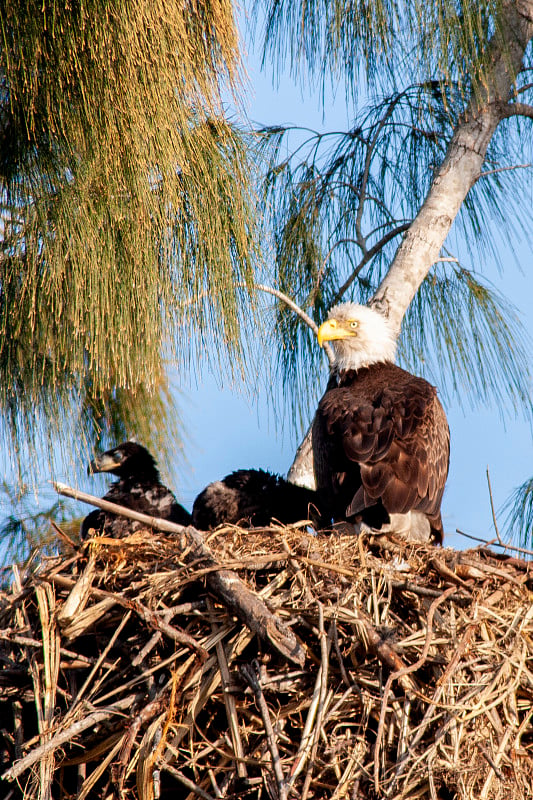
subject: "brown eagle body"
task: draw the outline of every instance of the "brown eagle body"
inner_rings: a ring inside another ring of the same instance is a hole
[[[241,469],[233,472],[221,480],[211,483],[198,495],[193,504],[192,519],[193,525],[201,530],[211,530],[222,524],[238,524],[242,526],[265,526],[274,521],[286,524],[317,518],[317,496],[314,491],[290,483],[283,478],[260,469]]]
[[[443,534],[441,503],[448,472],[450,440],[446,416],[433,386],[392,363],[392,332],[383,332],[383,359],[379,358],[381,326],[389,323],[377,312],[355,304],[344,304],[333,309],[328,320],[319,330],[319,341],[329,340],[338,345],[338,362],[317,410],[313,427],[313,446],[315,477],[323,509],[335,520],[361,521],[376,529],[391,522],[391,515],[422,515],[424,524],[435,541],[442,542]],[[369,358],[364,354],[373,349]]]

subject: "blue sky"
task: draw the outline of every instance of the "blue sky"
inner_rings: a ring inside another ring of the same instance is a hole
[[[183,413],[187,422],[190,471],[184,475],[178,490],[183,501],[189,508],[197,493],[208,482],[219,478],[236,468],[261,467],[284,475],[290,466],[300,437],[289,425],[282,426],[261,397],[246,397],[246,387],[238,384],[219,387],[213,377],[205,372],[197,386],[184,387]],[[508,414],[504,420],[496,407],[471,410],[467,399],[464,411],[457,402],[446,403],[452,438],[451,468],[443,505],[446,544],[457,547],[467,547],[475,543],[455,534],[456,528],[476,536],[491,538],[494,534],[487,477],[489,471],[494,505],[498,510],[514,489],[533,474],[532,433],[528,422]],[[304,95],[289,77],[282,77],[277,88],[273,87],[269,69],[261,73],[258,55],[252,49],[246,63],[250,82],[247,111],[251,120],[263,124],[295,123],[318,129],[345,129],[350,122],[342,88],[329,102],[323,114],[319,93]],[[499,275],[494,264],[484,264],[483,272],[516,306],[522,322],[529,333],[533,334],[532,285],[531,269],[533,260],[531,248],[524,244],[518,247],[518,259],[522,267],[521,274],[512,255],[504,275]]]
[[[273,411],[262,392],[252,396],[238,379],[220,386],[220,380],[207,371],[197,373],[191,381],[176,370],[171,379],[179,391],[179,404],[186,432],[187,468],[180,464],[174,471],[179,480],[172,487],[183,504],[190,509],[195,497],[210,481],[218,479],[237,468],[260,467],[285,475],[290,466],[301,434]],[[445,544],[456,547],[468,547],[474,543],[455,534],[456,527],[482,539],[494,536],[486,472],[489,468],[494,504],[498,510],[516,487],[533,474],[532,433],[525,419],[507,415],[505,421],[496,407],[471,410],[467,399],[462,410],[458,402],[445,403],[451,429],[452,447],[450,474],[443,504]],[[330,97],[323,114],[320,93],[304,95],[291,79],[283,76],[278,89],[273,88],[269,70],[261,74],[258,55],[252,52],[246,61],[250,84],[247,112],[252,121],[262,124],[294,123],[318,129],[345,129],[351,124],[341,88],[335,100]],[[510,255],[508,266],[500,276],[494,265],[484,263],[482,272],[516,305],[526,329],[533,335],[532,283],[531,270],[533,258],[531,248],[523,244],[517,249],[522,272],[517,269],[515,260]],[[89,490],[98,495],[105,494],[107,481],[104,476],[91,478]],[[268,328],[256,332],[258,337],[268,340]],[[65,474],[54,477],[70,484],[68,469]],[[45,508],[50,496],[49,492],[40,505]]]

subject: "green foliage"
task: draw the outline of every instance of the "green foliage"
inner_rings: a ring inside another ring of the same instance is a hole
[[[70,513],[67,503],[61,499],[45,499],[45,510],[37,508],[35,498],[27,484],[20,483],[15,489],[4,481],[0,486],[0,519],[2,520],[0,528],[0,564],[20,563],[26,560],[35,548],[50,554],[56,553],[58,549],[58,537],[50,524],[52,520],[59,524],[70,521]],[[0,576],[0,584],[3,582]]]
[[[354,94],[368,86],[374,90],[423,81],[429,76],[443,84],[456,83],[465,95],[473,87],[483,87],[487,51],[491,36],[499,36],[501,25],[505,23],[505,10],[503,0],[447,0],[404,2],[397,0],[378,0],[374,2],[355,4],[349,0],[255,0],[254,20],[260,19],[259,8],[265,13],[264,52],[281,69],[289,59],[293,74],[308,78],[309,73],[324,84],[330,76],[334,86],[341,77]]]
[[[410,369],[421,370],[434,378],[441,392],[449,397],[452,393],[461,404],[475,407],[480,403],[494,402],[503,416],[512,419],[520,412],[532,419],[530,400],[530,361],[531,343],[520,323],[516,310],[505,298],[473,272],[454,264],[436,264],[421,286],[405,316],[400,343],[400,357]]]
[[[342,0],[304,0],[300,3],[289,0],[256,0],[254,18],[257,19],[257,10],[262,6],[265,10],[265,51],[281,68],[289,58],[293,71],[297,74],[300,63],[311,73],[321,77],[326,66],[334,75],[344,71],[349,82],[353,82],[361,66],[365,66],[369,74],[374,74],[380,66],[385,66],[392,54],[392,43],[399,30],[398,3],[388,0],[381,0],[363,5],[354,13],[353,4]]]
[[[171,391],[165,372],[161,372],[157,383],[151,391],[144,385],[138,386],[135,391],[115,387],[108,392],[91,394],[87,384],[85,393],[76,406],[78,416],[75,420],[73,433],[77,430],[95,431],[95,437],[87,440],[84,447],[78,450],[79,464],[73,464],[73,475],[85,475],[88,452],[92,453],[96,446],[101,450],[109,449],[116,444],[133,437],[145,446],[153,453],[161,468],[166,471],[183,465],[185,459],[183,451],[182,420],[178,405],[177,390]]]
[[[414,217],[428,191],[435,166],[440,162],[464,104],[457,89],[442,90],[440,83],[434,81],[410,87],[369,107],[346,133],[315,133],[292,128],[266,129],[263,149],[270,159],[265,184],[264,206],[273,227],[277,284],[320,323],[329,307],[345,299],[368,303],[387,270],[402,235]],[[525,334],[510,304],[476,274],[453,258],[435,265],[409,309],[400,346],[403,363],[434,378],[445,393],[468,398],[471,403],[492,401],[509,411],[519,409],[529,414],[530,371]],[[466,258],[508,259],[508,251],[498,251],[492,231],[497,224],[511,251],[515,238],[527,228],[529,217],[520,187],[527,171],[505,169],[516,162],[519,139],[509,123],[494,137],[487,159],[487,174],[474,185],[456,220],[455,239],[467,242]],[[321,359],[309,334],[290,312],[278,305],[279,373],[286,385],[304,385],[292,396],[310,398],[307,413],[313,408]]]
[[[509,533],[513,533],[517,535],[526,547],[533,539],[533,477],[521,484],[515,491],[507,501],[503,510],[507,512],[506,523],[506,527]]]
[[[242,290],[236,286],[250,286],[253,251],[253,204],[249,189],[251,171],[242,134],[222,117],[221,93],[236,88],[238,77],[237,39],[231,7],[216,0],[182,3],[165,0],[129,3],[118,0],[58,3],[9,0],[0,4],[2,93],[0,97],[0,196],[3,202],[3,241],[0,256],[0,405],[13,446],[23,430],[27,436],[51,422],[54,434],[61,415],[73,414],[79,402],[90,408],[92,398],[115,397],[115,414],[120,396],[156,403],[163,378],[161,368],[163,349],[170,345],[175,356],[187,349],[193,324],[227,344],[233,357],[238,350]],[[98,433],[92,418],[89,438]],[[135,403],[129,403],[130,422]]]

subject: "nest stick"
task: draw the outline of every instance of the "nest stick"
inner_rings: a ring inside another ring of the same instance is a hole
[[[432,629],[433,617],[438,606],[454,593],[456,587],[450,587],[439,597],[432,602],[428,611],[426,638],[420,658],[413,664],[391,673],[386,683],[382,699],[380,716],[376,741],[374,747],[374,784],[376,793],[379,794],[380,790],[379,773],[379,755],[383,734],[388,698],[393,681],[402,677],[421,668],[426,661],[433,633]]]
[[[184,775],[184,774],[167,763],[161,764],[161,769],[171,774],[184,786],[190,790],[196,795],[206,800],[216,800],[213,796],[204,790]]]
[[[236,768],[238,776],[242,779],[247,777],[247,770],[244,761],[244,751],[240,735],[235,700],[234,696],[229,692],[230,678],[229,668],[224,648],[223,642],[219,638],[215,646],[219,667],[224,700],[234,750],[236,758]],[[208,597],[208,608],[213,613],[213,606]],[[217,626],[212,622],[213,631],[217,633]]]
[[[14,764],[0,776],[5,780],[12,780],[17,778],[27,769],[46,755],[62,745],[70,741],[79,734],[98,723],[108,719],[116,714],[121,714],[132,706],[137,698],[136,694],[123,698],[108,708],[93,712],[74,723],[65,730],[59,732],[41,746],[36,748]],[[143,699],[141,694],[138,699]]]
[[[241,667],[241,672],[246,681],[249,685],[253,692],[260,712],[264,727],[268,746],[272,761],[272,764],[278,791],[278,800],[287,800],[287,788],[282,770],[280,757],[274,732],[270,718],[269,710],[264,697],[259,679],[259,666],[255,658],[251,664],[243,664]]]
[[[186,562],[200,561],[207,567],[219,567],[219,570],[206,576],[208,585],[229,609],[235,613],[251,630],[282,653],[285,657],[302,667],[306,654],[291,629],[269,610],[263,601],[247,587],[235,572],[222,568],[205,542],[201,533],[192,526],[184,526],[136,512],[132,510],[79,491],[60,483],[55,483],[54,487],[59,494],[85,502],[105,510],[145,524],[149,527],[165,532],[177,534],[180,538],[180,543]]]
[[[310,752],[313,740],[312,733],[312,729],[318,708],[320,699],[320,691],[322,683],[322,676],[319,670],[316,680],[309,708],[300,743],[290,774],[287,785],[291,788],[295,780],[301,771]]]
[[[306,800],[311,782],[313,771],[324,714],[324,707],[327,690],[329,655],[329,648],[333,626],[330,627],[330,636],[326,637],[324,625],[324,617],[323,606],[321,602],[317,600],[318,610],[318,620],[321,655],[321,663],[319,672],[320,680],[320,688],[317,715],[309,762],[302,792],[302,800]]]
[[[93,666],[73,702],[71,707],[65,716],[65,721],[72,717],[75,710],[78,706],[97,671],[104,662],[108,653],[111,649],[129,619],[131,615],[131,610],[125,614],[103,650],[95,664]]]
[[[78,795],[76,796],[76,800],[84,800],[102,775],[103,775],[121,748],[125,735],[124,733],[114,745],[110,751],[85,780],[84,780]]]

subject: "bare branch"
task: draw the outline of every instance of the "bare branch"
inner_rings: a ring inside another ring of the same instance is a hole
[[[67,743],[84,731],[110,718],[115,714],[122,715],[128,712],[135,702],[143,699],[143,694],[126,696],[107,708],[93,712],[84,718],[77,721],[67,728],[56,733],[53,738],[31,751],[25,756],[10,767],[1,777],[5,780],[13,780],[17,778],[27,769],[48,753],[52,752],[58,747]]]
[[[246,625],[264,641],[273,646],[289,660],[302,666],[305,661],[305,652],[292,631],[275,613],[271,612],[263,601],[255,592],[251,591],[234,571],[225,569],[216,559],[210,549],[206,544],[202,533],[192,526],[184,526],[162,519],[146,515],[75,489],[55,481],[54,488],[59,494],[81,501],[118,515],[144,523],[147,527],[174,534],[183,553],[184,562],[207,567],[216,567],[215,571],[208,573],[206,579],[210,589],[215,593],[225,606],[232,610]],[[158,628],[166,632],[167,627],[160,620]]]
[[[337,240],[330,248],[326,254],[323,259],[322,264],[321,272],[323,272],[326,263],[334,252],[336,248],[344,244],[354,244],[359,246],[359,242],[357,239],[346,237]]]
[[[467,538],[480,543],[487,547],[490,547],[494,545],[526,555],[533,556],[533,550],[513,545],[509,543],[499,543],[496,539],[488,540],[471,535],[459,529],[455,529],[457,533]]]
[[[524,84],[524,85],[515,89],[514,93],[515,97],[526,92],[533,88],[533,83],[527,83],[529,84]],[[524,73],[528,70],[523,70]]]
[[[293,310],[308,326],[317,335],[318,331],[318,327],[312,318],[304,311],[287,295],[279,290],[269,286],[261,284],[256,284],[255,288],[261,291],[271,294],[281,300]]]
[[[494,169],[481,172],[475,180],[479,180],[492,174],[519,169],[529,169],[533,167],[533,163],[526,163],[522,164],[512,165],[508,166]]]
[[[491,485],[489,469],[487,465],[486,473],[489,493],[490,502],[492,517],[496,535],[500,545],[504,544],[501,538],[499,531],[496,515],[493,499],[492,489]]]
[[[503,107],[501,114],[502,118],[509,118],[513,116],[523,116],[528,117],[533,119],[533,106],[529,104],[521,103],[510,103]]]
[[[359,264],[342,286],[339,289],[333,301],[332,305],[339,303],[344,294],[359,274],[364,266],[391,240],[396,236],[408,230],[410,226],[411,222],[406,222],[391,230],[386,234],[368,250],[365,253]]]
[[[256,284],[255,288],[259,290],[270,294],[278,298],[293,310],[308,326],[314,333],[316,336],[318,333],[318,327],[312,318],[291,299],[285,294],[279,290],[272,287],[261,284]],[[334,353],[326,341],[323,346],[323,348],[326,353],[330,366],[332,366],[334,362]]]

